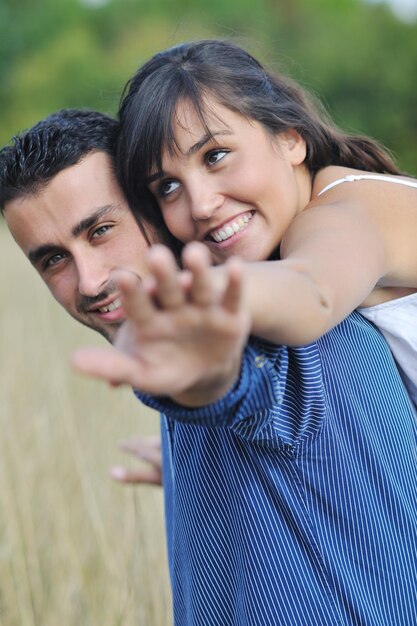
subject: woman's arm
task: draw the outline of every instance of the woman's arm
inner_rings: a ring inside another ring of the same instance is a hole
[[[417,191],[405,188],[398,192],[398,186],[364,181],[360,186],[352,186],[348,194],[337,188],[328,193],[331,198],[314,202],[295,219],[285,235],[281,245],[281,260],[245,264],[244,298],[251,314],[253,334],[280,344],[298,346],[314,341],[342,320],[357,307],[363,304],[375,288],[388,290],[393,287],[406,287],[417,288],[417,247],[414,242],[417,229]]]

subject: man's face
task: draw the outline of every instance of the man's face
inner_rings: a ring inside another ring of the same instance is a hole
[[[125,267],[141,277],[145,272],[144,258],[147,244],[129,208],[112,170],[109,156],[103,152],[89,154],[77,164],[63,170],[36,194],[13,200],[6,204],[5,217],[13,237],[37,270],[55,298],[77,321],[99,332],[111,341],[124,318],[124,313],[118,298],[117,287],[110,279],[110,272],[117,267]]]

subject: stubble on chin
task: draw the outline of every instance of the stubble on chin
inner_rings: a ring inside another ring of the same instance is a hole
[[[87,320],[82,319],[74,315],[74,319],[93,331],[96,332],[106,339],[110,344],[113,344],[116,338],[117,333],[122,324],[123,323],[114,324],[107,326],[102,326],[96,325]]]
[[[113,324],[110,328],[94,327],[93,330],[95,330],[100,334],[111,344],[113,344],[116,338],[117,333],[120,328],[122,324],[121,323],[119,324]]]

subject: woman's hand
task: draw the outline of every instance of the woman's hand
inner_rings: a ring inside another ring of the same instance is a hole
[[[172,252],[160,244],[151,248],[148,255],[149,277],[141,282],[130,271],[115,270],[113,278],[117,281],[126,318],[116,337],[113,348],[107,349],[88,348],[80,349],[73,354],[72,362],[77,371],[106,380],[113,385],[128,384],[147,394],[169,396],[183,406],[201,406],[213,402],[226,393],[238,377],[242,352],[250,330],[250,316],[243,306],[242,291],[242,264],[236,259],[231,259],[225,267],[226,275],[225,286],[219,293],[210,276],[210,264],[208,252],[202,244],[194,243],[186,247],[183,254],[184,273],[177,268]]]

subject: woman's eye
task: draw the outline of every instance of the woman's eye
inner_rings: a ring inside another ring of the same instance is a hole
[[[158,188],[158,194],[162,197],[166,197],[173,193],[174,192],[180,187],[180,183],[178,181],[174,180],[172,180],[162,181]]]
[[[229,151],[224,149],[217,149],[209,152],[206,156],[206,161],[208,165],[214,165],[220,161],[227,155]]]

